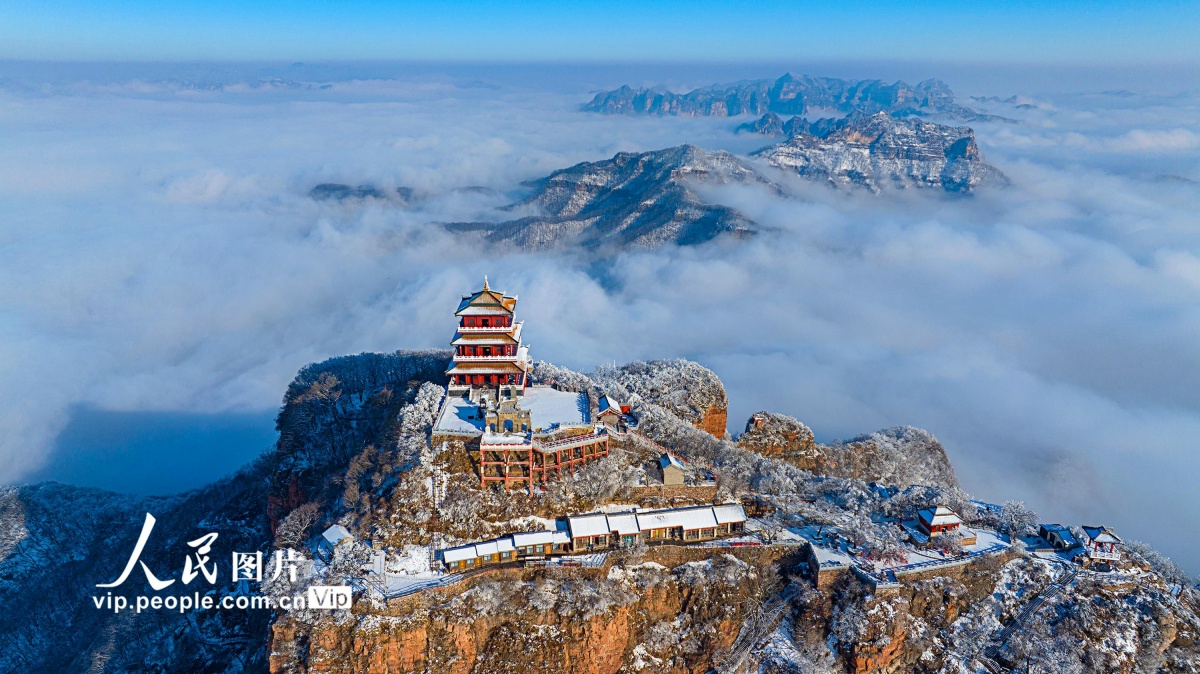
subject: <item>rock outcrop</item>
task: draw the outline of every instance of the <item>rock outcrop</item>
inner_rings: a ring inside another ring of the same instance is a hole
[[[954,192],[968,192],[983,184],[1004,185],[1008,180],[1001,172],[983,161],[971,128],[953,127],[910,119],[897,119],[885,113],[871,115],[852,115],[829,124],[809,127],[783,143],[762,149],[754,154],[774,166],[791,171],[806,178],[839,186],[860,186],[876,192],[882,189],[931,188]]]
[[[705,202],[692,187],[697,184],[750,184],[777,191],[776,187],[733,154],[688,145],[641,153],[619,153],[608,160],[582,163],[529,183],[534,193],[507,208],[512,211],[532,211],[537,214],[502,222],[449,223],[445,226],[452,232],[481,237],[489,242],[508,243],[529,249],[545,249],[575,245],[589,247],[652,247],[670,243],[685,245],[702,243],[722,235],[745,237],[755,233],[755,224],[735,209]]]
[[[596,374],[601,383],[617,390],[625,400],[637,395],[641,400],[660,406],[718,439],[726,437],[728,397],[721,381],[714,372],[696,363],[682,359],[647,361],[639,361],[617,368],[602,370]]]
[[[943,447],[931,433],[911,427],[895,427],[829,445],[816,444],[812,430],[799,421],[786,415],[760,411],[752,416],[737,441],[739,446],[766,456],[777,458],[816,474],[897,485],[903,487],[916,484],[957,488],[958,484],[953,468]]]
[[[748,420],[744,431],[737,439],[739,446],[770,457],[783,459],[804,470],[821,473],[826,466],[828,460],[816,450],[815,436],[811,429],[795,418],[786,415],[762,411],[756,413]]]
[[[679,94],[661,89],[632,88],[626,85],[614,90],[601,92],[581,108],[585,111],[607,114],[709,116],[763,115],[767,113],[802,115],[825,110],[872,113],[880,111],[899,116],[917,115],[934,116],[962,121],[977,121],[991,118],[955,103],[954,94],[944,82],[932,79],[913,85],[900,81],[889,84],[879,80],[853,81],[830,77],[796,76],[789,73],[775,80],[751,80],[728,85],[714,85]]]
[[[772,137],[791,135],[790,133],[785,132],[783,119],[773,112],[769,112],[752,122],[748,122],[740,125],[735,129],[735,133],[752,133]]]

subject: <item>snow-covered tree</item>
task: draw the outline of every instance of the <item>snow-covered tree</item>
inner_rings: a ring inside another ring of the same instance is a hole
[[[997,518],[996,527],[997,531],[1015,537],[1034,535],[1037,531],[1038,516],[1021,501],[1017,500],[1009,500],[1004,503]]]
[[[300,548],[312,533],[312,527],[321,518],[320,505],[315,502],[309,502],[294,509],[280,522],[275,535],[275,548]]]

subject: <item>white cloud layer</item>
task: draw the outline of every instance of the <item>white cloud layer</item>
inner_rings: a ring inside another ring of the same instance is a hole
[[[116,81],[35,88],[8,86],[0,98],[0,400],[0,481],[19,481],[43,464],[76,405],[118,410],[242,411],[274,408],[293,373],[307,362],[356,351],[445,345],[452,329],[449,308],[486,273],[503,289],[518,293],[535,356],[583,369],[608,361],[686,355],[714,368],[730,388],[732,428],[759,408],[796,415],[828,440],[905,422],[933,431],[946,445],[967,488],[986,499],[1023,498],[1050,519],[1114,524],[1128,538],[1145,538],[1198,572],[1200,543],[1177,532],[1200,530],[1200,504],[1192,489],[1200,470],[1200,249],[1200,130],[1196,95],[1142,96],[1022,92],[1040,105],[1019,111],[997,103],[994,111],[1022,121],[976,128],[985,156],[1013,178],[1013,187],[958,200],[927,193],[853,194],[793,181],[798,198],[782,200],[748,188],[712,189],[708,196],[741,209],[772,231],[747,242],[624,254],[598,264],[574,254],[528,256],[474,250],[441,234],[431,221],[489,216],[527,180],[576,162],[687,142],[744,153],[763,140],[729,133],[740,120],[602,117],[573,111],[588,92],[422,78],[339,82],[324,91],[250,86],[198,89],[166,81]],[[410,187],[429,196],[417,207],[317,204],[304,193],[324,181]]]

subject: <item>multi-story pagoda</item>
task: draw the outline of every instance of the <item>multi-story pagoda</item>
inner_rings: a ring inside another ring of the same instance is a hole
[[[608,455],[609,439],[607,428],[590,420],[592,407],[587,392],[560,390],[552,386],[530,384],[531,364],[527,346],[521,344],[521,323],[514,320],[517,297],[491,290],[485,277],[482,290],[463,297],[455,314],[458,325],[453,341],[454,355],[448,372],[448,390],[432,430],[431,441],[435,446],[457,441],[477,453],[481,485],[498,484],[506,488],[525,488],[532,494],[535,486]]]
[[[451,343],[454,348],[453,362],[447,372],[451,393],[469,393],[470,398],[478,402],[481,396],[494,399],[507,398],[523,395],[527,385],[531,361],[527,347],[521,344],[522,323],[515,320],[515,308],[518,298],[490,289],[486,276],[481,290],[463,297],[455,314],[458,321],[457,331]]]

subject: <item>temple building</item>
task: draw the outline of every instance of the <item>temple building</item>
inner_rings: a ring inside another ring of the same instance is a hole
[[[587,393],[560,390],[530,382],[532,363],[528,347],[521,342],[522,323],[514,320],[517,298],[491,289],[485,277],[482,290],[463,297],[455,314],[458,324],[452,343],[455,355],[446,373],[449,379],[447,393],[431,435],[434,445],[459,440],[475,453],[482,486],[494,483],[533,491],[536,485],[571,472],[582,464],[608,455],[609,439],[607,428],[592,421],[592,406]]]
[[[1120,561],[1120,547],[1123,546],[1123,542],[1112,529],[1105,526],[1082,526],[1084,537],[1082,544],[1087,557],[1093,560],[1102,560],[1106,562]]]
[[[463,297],[455,314],[458,322],[457,330],[451,343],[454,348],[454,357],[447,372],[451,393],[484,392],[489,391],[495,394],[492,399],[521,396],[528,383],[528,375],[531,364],[527,346],[521,343],[522,323],[514,320],[517,297],[491,290],[485,277],[482,290]]]
[[[944,505],[937,506],[919,510],[916,522],[902,524],[903,528],[907,531],[912,542],[922,547],[937,546],[939,539],[953,540],[962,545],[967,546],[975,545],[978,539],[976,532],[965,526],[959,515]]]

